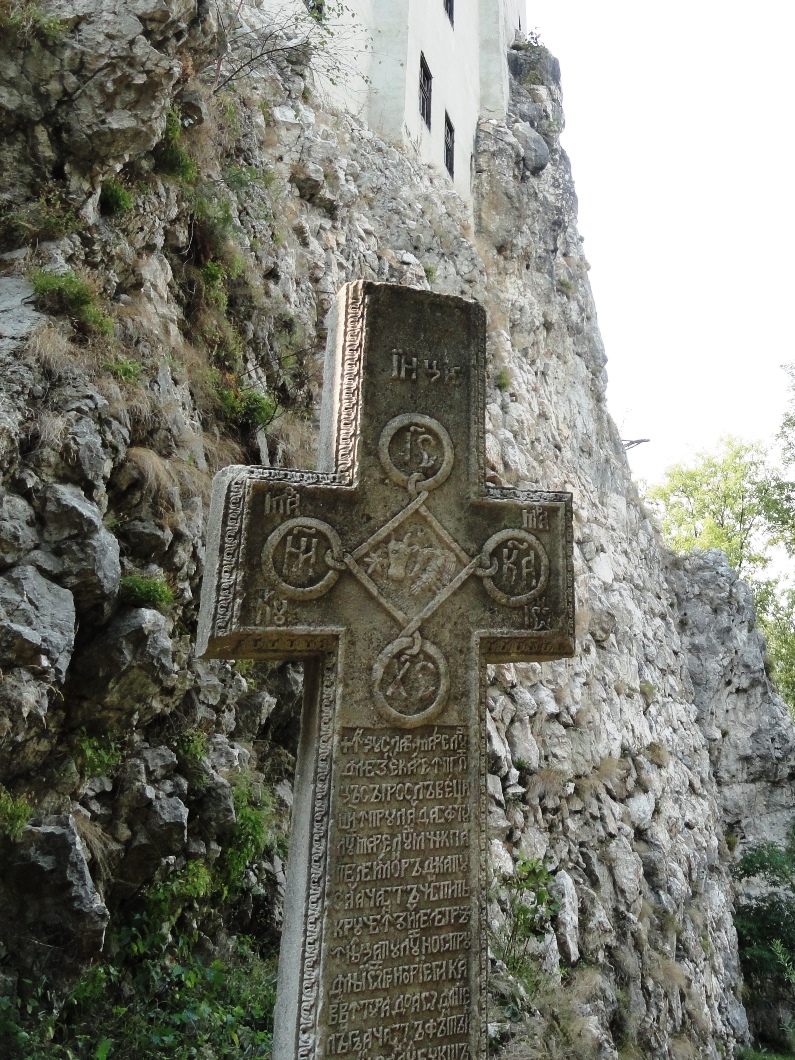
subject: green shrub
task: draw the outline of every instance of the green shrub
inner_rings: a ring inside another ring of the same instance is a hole
[[[101,311],[97,301],[96,293],[91,283],[71,271],[58,274],[41,270],[35,270],[27,275],[33,286],[35,300],[40,307],[54,313],[62,313],[68,316],[85,331],[96,334],[109,335],[113,329],[113,319]]]
[[[103,776],[113,776],[118,769],[123,759],[123,753],[121,745],[108,736],[89,736],[86,730],[83,726],[75,738],[77,763],[82,777],[89,778]]]
[[[174,604],[175,600],[173,591],[164,578],[139,575],[129,575],[121,578],[120,589],[120,597],[122,602],[134,607],[152,608],[166,613]]]
[[[247,429],[256,429],[267,426],[273,419],[277,410],[277,402],[272,395],[249,389],[244,390],[223,387],[218,389],[218,397],[223,417],[240,428]]]
[[[512,974],[521,975],[525,969],[531,941],[543,938],[552,920],[559,913],[560,903],[551,890],[553,878],[540,860],[521,858],[517,864],[513,875],[500,878],[494,889],[493,897],[499,900],[505,915],[504,925],[491,939],[493,951],[505,964]]]
[[[33,811],[32,805],[22,796],[15,797],[0,784],[0,836],[4,836],[14,841],[20,837]]]
[[[99,201],[100,210],[103,215],[112,216],[125,212],[131,208],[133,200],[131,195],[118,180],[111,178],[103,183]]]
[[[156,171],[176,178],[188,184],[194,183],[198,176],[198,164],[181,145],[182,127],[179,115],[173,108],[167,115],[164,136],[154,150],[155,166]]]
[[[103,368],[120,381],[132,383],[138,383],[140,379],[143,369],[142,363],[133,359],[120,355],[113,361],[104,363]]]
[[[34,37],[50,47],[64,36],[65,27],[60,18],[47,13],[43,6],[35,3],[15,2],[13,0],[5,0],[0,6],[0,27],[26,39]]]
[[[422,267],[429,284],[432,286],[436,279],[437,272],[436,265],[428,264]]]
[[[46,186],[35,199],[6,214],[2,222],[2,243],[12,246],[29,243],[59,239],[72,234],[80,229],[83,223],[61,189],[53,183]]]
[[[495,379],[495,385],[500,391],[505,392],[510,388],[511,382],[510,373],[506,367],[501,367],[498,372]]]
[[[575,285],[571,280],[564,278],[557,281],[557,286],[559,290],[566,294],[569,299],[575,294]]]

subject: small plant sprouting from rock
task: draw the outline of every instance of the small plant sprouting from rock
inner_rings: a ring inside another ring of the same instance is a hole
[[[266,427],[273,419],[277,410],[277,403],[273,396],[251,389],[242,390],[236,386],[222,386],[218,390],[218,398],[222,415],[229,422],[241,428],[256,429]]]
[[[195,182],[198,176],[198,164],[184,148],[181,144],[182,128],[180,117],[177,111],[172,109],[167,113],[165,131],[162,140],[154,149],[155,167],[158,172],[175,178],[187,184],[191,184]]]
[[[13,841],[19,839],[25,827],[33,812],[33,808],[23,796],[14,797],[6,788],[0,785],[0,837],[4,836]]]
[[[0,236],[3,246],[14,247],[27,243],[57,239],[73,234],[81,228],[83,223],[61,187],[54,182],[49,182],[40,191],[38,197],[7,213],[0,226]]]
[[[164,578],[155,576],[148,576],[133,574],[122,578],[120,584],[120,597],[122,602],[134,607],[149,608],[163,612],[167,612],[173,607],[175,600],[173,591]]]
[[[55,44],[64,36],[65,26],[61,19],[56,16],[47,13],[45,6],[37,3],[19,2],[19,0],[4,0],[0,5],[0,29],[7,30],[25,39],[36,38],[49,47]]]
[[[113,361],[103,363],[103,368],[119,381],[135,384],[139,382],[143,369],[141,362],[119,354]]]
[[[436,279],[437,273],[436,265],[428,264],[422,267],[429,285],[433,285]]]
[[[557,280],[557,288],[569,298],[573,296],[575,292],[575,287],[573,282],[565,277]]]
[[[502,366],[499,370],[495,378],[495,387],[502,392],[509,390],[511,385],[511,378],[507,367]]]
[[[505,918],[502,927],[493,934],[491,941],[494,952],[505,964],[509,973],[521,979],[527,976],[530,946],[533,941],[543,938],[560,908],[559,901],[550,888],[554,879],[540,860],[523,858],[517,863],[514,874],[500,879],[494,889],[494,895],[502,909]]]
[[[90,736],[83,726],[79,731],[75,741],[77,762],[82,776],[88,779],[103,776],[113,776],[120,766],[123,756],[123,750],[120,744],[108,736]]]
[[[131,208],[133,201],[131,194],[117,179],[111,178],[103,183],[99,200],[100,212],[106,216],[114,216],[125,212]]]
[[[39,306],[51,312],[66,314],[82,330],[88,333],[107,336],[113,332],[113,319],[102,311],[98,303],[96,291],[91,282],[71,271],[60,273],[54,273],[41,270],[33,270],[28,277],[33,286],[35,299]]]

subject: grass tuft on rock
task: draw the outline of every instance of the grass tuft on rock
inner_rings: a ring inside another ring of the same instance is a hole
[[[164,578],[153,576],[147,576],[134,574],[123,577],[120,584],[120,597],[122,601],[130,606],[154,609],[166,613],[173,607],[175,600],[173,591]]]
[[[100,212],[105,216],[114,216],[125,212],[131,208],[133,203],[132,196],[118,180],[111,178],[103,183],[99,200]]]
[[[56,273],[40,270],[34,270],[27,275],[34,289],[34,296],[38,306],[52,313],[66,314],[82,330],[91,334],[108,336],[113,332],[113,319],[104,313],[98,303],[96,291],[91,282],[71,271]]]

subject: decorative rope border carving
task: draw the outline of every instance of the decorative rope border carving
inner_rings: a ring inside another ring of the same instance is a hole
[[[340,410],[336,443],[335,466],[340,480],[345,484],[350,484],[354,481],[358,466],[358,448],[360,437],[360,426],[365,328],[366,289],[363,280],[348,285],[346,289],[345,308],[345,334],[339,398]]]
[[[218,571],[215,616],[215,636],[224,635],[233,628],[239,601],[237,591],[237,580],[244,541],[243,525],[248,491],[248,475],[243,473],[232,479],[227,488],[225,525],[222,556]]]
[[[316,1060],[318,1053],[317,1027],[319,1014],[319,999],[325,913],[328,837],[330,821],[330,806],[336,701],[338,674],[337,651],[327,656],[322,667],[320,701],[320,717],[312,830],[306,924],[300,999],[297,1060]]]
[[[472,654],[477,661],[477,705],[475,729],[475,738],[477,742],[478,768],[478,826],[479,830],[477,912],[478,952],[475,956],[479,965],[480,987],[480,1026],[473,1029],[477,1035],[477,1047],[474,1055],[480,1060],[486,1060],[488,1053],[488,1000],[489,950],[487,929],[488,919],[489,852],[488,833],[488,804],[486,779],[487,771],[487,734],[486,730],[487,692],[486,666],[481,644],[475,642],[472,647]]]

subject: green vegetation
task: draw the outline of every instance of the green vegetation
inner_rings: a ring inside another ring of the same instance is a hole
[[[48,13],[42,5],[36,3],[18,2],[18,0],[0,0],[0,29],[7,30],[28,40],[34,38],[48,46],[55,44],[64,36],[65,26],[61,19]]]
[[[164,578],[139,575],[134,574],[123,577],[120,583],[120,597],[122,602],[134,607],[150,608],[166,613],[174,604],[175,600],[173,591]]]
[[[261,859],[286,854],[288,815],[276,813],[272,798],[247,777],[235,789],[236,822],[216,862],[191,861],[175,871],[166,870],[125,908],[121,922],[109,934],[104,955],[73,988],[64,991],[43,980],[23,982],[18,997],[0,997],[0,1036],[4,1060],[177,1060],[238,1060],[245,1057],[266,1060],[271,1054],[277,959],[276,941],[265,927],[256,938],[228,934],[253,896],[245,888],[246,871],[254,864],[267,884]],[[219,935],[215,959],[207,956],[205,931]],[[260,889],[253,902],[267,902]]]
[[[4,245],[15,246],[26,243],[59,239],[72,234],[80,229],[83,223],[66,197],[65,192],[51,181],[43,187],[37,198],[7,213],[2,221],[2,241]]]
[[[647,491],[647,497],[660,517],[666,540],[676,552],[685,553],[693,547],[722,549],[732,565],[741,576],[755,578],[769,563],[770,530],[767,515],[768,498],[780,474],[771,465],[766,450],[759,443],[750,443],[726,435],[714,452],[699,452],[691,465],[677,464],[667,469],[662,482]]]
[[[99,202],[100,210],[103,215],[112,216],[123,213],[131,208],[133,201],[132,196],[120,182],[112,178],[102,184]]]
[[[88,779],[103,776],[113,776],[119,768],[123,758],[123,748],[120,744],[108,736],[89,736],[86,730],[83,726],[75,738],[77,764],[82,776]]]
[[[575,294],[575,286],[573,282],[565,277],[557,281],[558,290],[562,291],[569,299]]]
[[[507,367],[502,366],[499,370],[495,378],[495,385],[500,391],[504,392],[510,389],[511,383],[511,378]]]
[[[103,368],[120,381],[132,383],[134,384],[139,382],[143,369],[142,364],[138,361],[122,355],[118,355],[113,361],[103,363]]]
[[[423,268],[426,278],[429,284],[432,286],[436,279],[437,271],[436,266],[432,264],[426,264]]]
[[[255,430],[266,426],[273,420],[278,407],[274,396],[251,389],[241,389],[236,386],[219,386],[218,395],[221,413],[226,420],[240,428]]]
[[[795,827],[785,847],[771,843],[760,845],[746,852],[734,868],[734,875],[741,880],[752,880],[765,885],[765,893],[751,895],[740,893],[735,910],[735,921],[744,976],[749,987],[749,1005],[760,1003],[768,1007],[773,1001],[795,1007]],[[770,1045],[795,1050],[795,1036],[792,1025],[778,1027],[765,1020],[767,1032],[765,1039]]]
[[[5,837],[13,841],[17,840],[21,835],[33,811],[31,804],[22,796],[15,797],[0,784],[0,837]]]
[[[34,270],[27,275],[33,286],[35,299],[39,306],[53,313],[61,313],[70,317],[74,323],[84,331],[91,334],[110,335],[113,330],[113,319],[103,312],[98,304],[96,292],[91,282],[70,271],[58,274],[41,270]]]
[[[728,436],[723,438],[714,452],[699,452],[691,464],[677,464],[667,469],[661,483],[647,490],[646,498],[660,519],[666,542],[678,553],[687,553],[692,547],[722,549],[735,570],[754,587],[757,617],[766,637],[771,675],[784,698],[795,712],[795,590],[778,580],[764,578],[776,545],[783,545],[790,554],[795,554],[795,483],[787,479],[763,445]],[[795,417],[790,427],[786,418],[781,435],[787,457],[788,431],[792,435]],[[788,457],[795,456],[795,446]]]
[[[164,136],[154,150],[155,166],[156,171],[175,178],[187,184],[191,184],[195,182],[198,176],[198,164],[181,145],[182,127],[180,117],[177,111],[172,109],[167,114]]]
[[[543,938],[561,905],[551,891],[552,875],[538,859],[519,859],[513,875],[501,878],[492,895],[499,902],[503,915],[503,925],[491,934],[490,943],[496,956],[503,961],[510,975],[520,982],[530,997],[538,984],[539,973],[536,960],[531,952],[533,942]]]

